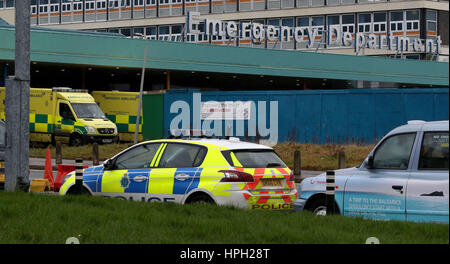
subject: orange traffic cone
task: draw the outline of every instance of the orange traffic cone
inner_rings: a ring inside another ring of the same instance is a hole
[[[49,181],[50,187],[52,190],[54,186],[53,172],[52,167],[51,155],[50,153],[50,149],[49,147],[47,148],[45,166],[44,175],[44,179],[46,179]]]

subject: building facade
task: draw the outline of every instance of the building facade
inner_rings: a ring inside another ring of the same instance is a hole
[[[370,55],[443,61],[448,63],[448,1],[412,0],[31,0],[31,23],[35,26],[54,28],[89,30],[119,33],[129,37],[143,37],[167,41],[191,42],[246,47],[335,53],[342,54]],[[194,33],[188,30],[187,19],[188,12],[194,12],[198,18],[223,21],[225,27],[227,22],[234,21],[240,31],[239,36],[231,37],[223,33],[217,34],[205,34],[208,26],[200,20]],[[357,49],[352,45],[344,45],[332,40],[341,38],[348,33],[356,44],[357,34],[374,37],[373,43],[380,48],[368,48],[370,44],[365,42]],[[14,0],[0,0],[0,17],[12,24],[14,23]],[[262,24],[265,30],[269,25],[274,28],[273,37],[255,41],[251,25]],[[437,46],[439,40],[439,49],[426,47],[432,45]],[[416,43],[421,43],[424,47],[416,49]],[[407,39],[405,43],[397,41],[402,38]],[[332,29],[339,32],[333,35]],[[391,48],[394,46],[403,48]],[[284,34],[283,28],[287,30]]]

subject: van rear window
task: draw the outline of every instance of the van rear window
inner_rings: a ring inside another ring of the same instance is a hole
[[[254,150],[251,149],[247,150],[234,150],[222,151],[223,155],[230,165],[235,167],[250,168],[284,168],[288,167],[285,164],[273,150],[264,150],[256,149]]]

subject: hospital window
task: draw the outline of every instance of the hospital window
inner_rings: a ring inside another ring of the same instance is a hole
[[[358,32],[368,33],[371,32],[371,14],[369,13],[358,14]]]
[[[122,0],[121,3],[121,7],[130,7],[131,5],[131,0]]]
[[[374,27],[373,32],[375,33],[382,32],[386,32],[386,13],[384,12],[377,12],[373,14],[374,21],[373,26]]]
[[[95,10],[95,2],[93,1],[91,2],[85,2],[85,10]]]
[[[300,27],[309,27],[309,17],[301,17],[297,18],[297,26]]]
[[[281,25],[284,26],[290,27],[290,35],[293,36],[294,34],[293,30],[294,24],[294,19],[292,18],[285,18],[281,19]],[[263,23],[265,22],[263,21],[262,21]],[[290,42],[290,39],[289,40]]]
[[[182,25],[175,25],[171,26],[171,41],[180,41],[182,40],[181,36],[182,38],[181,32],[182,34]]]
[[[39,12],[42,13],[47,13],[48,11],[48,6],[41,5],[40,7],[39,5]]]
[[[50,12],[54,13],[55,12],[59,12],[59,6],[57,5],[51,5],[50,8]]]
[[[248,30],[246,31],[245,32],[244,39],[250,39],[251,35],[250,31]],[[241,28],[241,25],[244,23],[251,23],[251,21],[240,21],[239,25],[239,29],[242,33],[243,28]],[[247,29],[251,28],[251,26],[248,26]],[[275,19],[278,21],[279,21],[279,19]]]
[[[342,15],[342,31],[345,32],[354,33],[355,31],[355,19],[353,14],[345,14],[347,15]]]
[[[208,35],[203,34],[199,34],[197,35],[198,37],[198,41],[201,42],[208,42],[209,40]],[[203,23],[199,23],[198,26],[198,30],[201,32],[205,32],[205,24]]]
[[[156,39],[157,37],[157,28],[155,27],[146,27],[146,33],[145,31],[146,38],[151,39]]]
[[[81,11],[82,9],[82,3],[80,2],[78,3],[74,3],[73,6],[73,10],[76,11]]]
[[[426,13],[426,27],[427,31],[437,32],[437,12],[434,10],[427,10]]]
[[[292,18],[285,18],[280,22],[282,22],[282,26],[284,26],[293,27],[294,25],[294,19]],[[262,22],[264,22],[263,20]]]
[[[14,0],[6,0],[5,8],[6,7],[7,8],[11,8],[15,6],[14,4]]]
[[[144,33],[144,28],[142,27],[136,27],[134,28],[133,29],[133,38],[141,38],[141,34],[143,37]]]
[[[318,30],[317,36],[318,35],[322,35],[322,31],[324,30],[324,17],[322,16],[315,16],[311,18],[311,25],[314,29]]]
[[[327,0],[327,6],[332,6],[339,5],[340,1],[341,0]]]
[[[407,10],[406,13],[406,30],[409,31],[415,31],[419,30],[419,24],[420,16],[418,8],[417,10]]]
[[[71,5],[67,3],[62,4],[62,8],[61,6],[63,12],[71,11]]]
[[[109,8],[118,8],[119,4],[119,1],[117,0],[110,0],[109,3]]]
[[[316,6],[323,6],[325,1],[323,0],[311,0],[311,6],[315,7]]]
[[[121,28],[120,31],[121,34],[127,37],[130,37],[131,35],[131,29],[129,28]]]
[[[161,40],[168,41],[170,36],[170,26],[160,26],[159,29],[158,39]]]
[[[392,11],[394,12],[390,12],[390,30],[393,31],[403,31],[403,22],[404,16],[403,11]]]
[[[106,9],[106,1],[98,1],[97,4],[97,9]]]
[[[30,9],[31,13],[32,14],[37,14],[37,0],[32,0],[31,3],[31,11]],[[1,0],[0,2],[0,8],[1,6]]]
[[[340,23],[340,19],[338,15],[333,15],[335,16],[327,16],[327,24],[330,25],[339,25]]]

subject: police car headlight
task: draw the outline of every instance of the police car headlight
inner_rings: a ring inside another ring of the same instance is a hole
[[[94,128],[90,126],[85,126],[87,132],[90,133],[96,133],[96,132],[95,128]]]

